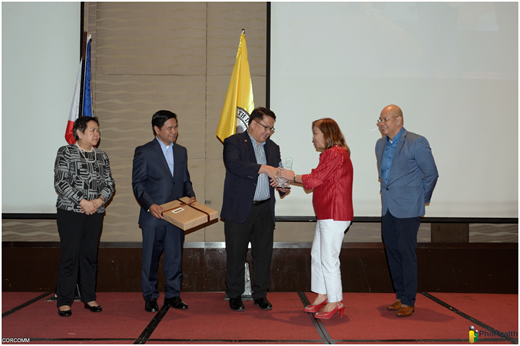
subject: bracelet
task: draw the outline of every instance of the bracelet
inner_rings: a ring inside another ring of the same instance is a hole
[[[293,182],[296,183],[296,174],[293,178]]]

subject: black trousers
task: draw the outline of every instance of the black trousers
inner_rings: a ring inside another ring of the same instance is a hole
[[[79,272],[80,281],[79,286],[81,298],[83,302],[88,302],[96,300],[96,285],[98,248],[103,219],[103,213],[97,213],[90,215],[57,209],[57,223],[60,240],[61,255],[58,273],[57,288],[57,306],[68,305],[72,305]]]
[[[388,263],[394,288],[396,292],[396,298],[401,300],[401,303],[410,306],[415,306],[416,295],[417,291],[417,262],[416,253],[417,235],[420,224],[420,217],[408,218],[395,218],[388,210],[386,214],[382,218],[382,234]]]
[[[270,202],[268,201],[257,206],[252,206],[249,216],[244,224],[240,224],[227,220],[225,222],[226,260],[226,293],[229,298],[235,298],[239,297],[243,294],[245,289],[244,280],[245,264],[248,248],[248,243],[251,242],[253,262],[252,295],[254,299],[265,298],[269,289],[270,281],[270,270],[273,247],[273,243],[274,225],[272,219]]]

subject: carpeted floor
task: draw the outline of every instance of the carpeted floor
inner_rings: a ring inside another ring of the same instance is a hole
[[[142,343],[215,344],[243,343],[252,344],[311,344],[358,343],[362,344],[387,343],[468,344],[469,327],[473,326],[482,333],[477,343],[518,344],[518,295],[444,293],[423,293],[417,295],[416,311],[411,317],[401,318],[385,308],[395,300],[395,295],[383,293],[344,293],[345,315],[341,319],[338,313],[330,320],[317,320],[312,315],[302,311],[305,304],[314,299],[315,294],[298,292],[278,293],[269,293],[268,298],[274,306],[272,311],[262,311],[250,301],[243,302],[246,308],[244,312],[231,311],[223,293],[182,293],[181,298],[190,306],[186,311],[162,307],[163,295],[159,301],[160,310],[157,314],[144,311],[144,302],[140,293],[125,293],[99,292],[97,301],[103,306],[103,313],[93,313],[83,307],[82,303],[76,302],[72,307],[73,313],[71,317],[65,318],[58,316],[55,302],[44,301],[52,294],[29,292],[2,292],[2,333],[3,343],[67,344],[73,343],[92,344],[123,344]]]

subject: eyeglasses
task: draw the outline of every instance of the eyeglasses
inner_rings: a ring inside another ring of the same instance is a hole
[[[379,124],[384,123],[388,121],[392,118],[396,118],[400,116],[396,116],[394,117],[385,118],[381,119],[382,118],[377,119],[377,124]]]
[[[254,121],[261,125],[264,129],[264,131],[269,132],[275,133],[273,132],[275,132],[275,128],[274,127],[270,127],[259,122],[259,121],[256,120]]]

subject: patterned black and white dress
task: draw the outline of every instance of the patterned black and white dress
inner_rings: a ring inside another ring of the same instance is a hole
[[[113,196],[115,189],[115,183],[112,177],[109,163],[109,159],[106,153],[101,150],[96,148],[92,151],[81,151],[76,144],[59,147],[55,163],[54,172],[54,183],[55,189],[58,195],[56,206],[59,209],[81,213],[81,208],[79,204],[82,199],[90,201],[103,196],[105,203]],[[106,210],[103,205],[97,209],[97,213],[102,213]]]

